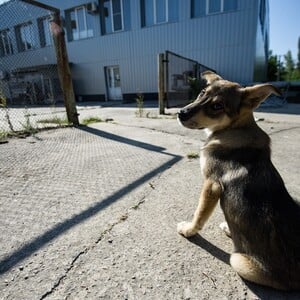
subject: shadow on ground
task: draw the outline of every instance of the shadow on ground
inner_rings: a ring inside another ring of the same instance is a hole
[[[289,299],[293,300],[300,299],[300,292],[297,291],[293,292],[285,292],[262,286],[252,283],[241,278],[245,284],[254,294],[258,296],[260,300],[278,300]],[[221,261],[229,265],[230,258],[230,254],[217,247],[202,237],[202,236],[198,234],[188,239],[190,242],[198,246],[209,253],[216,258]]]
[[[139,147],[149,151],[153,151],[169,157],[167,161],[153,170],[143,175],[128,185],[123,187],[106,198],[98,201],[87,209],[76,215],[75,215],[68,219],[64,220],[33,240],[27,243],[19,249],[13,252],[0,261],[0,274],[7,272],[17,264],[33,254],[35,252],[59,236],[81,223],[95,215],[99,212],[117,201],[121,198],[134,190],[141,185],[154,177],[158,174],[163,172],[182,159],[182,157],[164,151],[164,148],[120,136],[89,127],[79,127],[79,129],[84,131],[88,134],[93,134],[103,138],[113,140],[117,142],[122,143],[136,147]]]

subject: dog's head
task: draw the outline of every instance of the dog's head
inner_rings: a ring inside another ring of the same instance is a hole
[[[191,129],[202,129],[206,128],[212,131],[212,132],[224,129],[239,123],[251,116],[254,109],[271,94],[281,95],[280,91],[270,84],[260,84],[249,87],[241,87],[239,84],[225,80],[221,77],[213,72],[207,71],[202,74],[203,79],[206,80],[206,88],[203,89],[194,102],[186,106],[178,112],[178,119],[182,125]]]

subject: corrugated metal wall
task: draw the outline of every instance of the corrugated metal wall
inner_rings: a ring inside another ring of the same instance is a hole
[[[73,63],[72,68],[76,93],[86,95],[106,94],[105,74],[104,70],[105,66],[119,65],[120,69],[122,94],[134,94],[140,91],[147,93],[157,93],[157,54],[169,50],[198,61],[216,70],[227,79],[244,83],[251,82],[253,78],[258,36],[257,37],[259,0],[247,1],[238,0],[238,11],[191,19],[190,0],[179,0],[179,21],[175,23],[167,23],[144,28],[141,27],[140,0],[131,0],[131,30],[104,35],[100,35],[100,23],[99,14],[94,16],[95,29],[93,38],[67,42],[69,54],[69,60]],[[42,2],[65,10],[90,1],[86,0],[71,0],[67,1],[55,0],[43,0]],[[33,52],[41,52],[41,58],[45,49],[38,49]]]

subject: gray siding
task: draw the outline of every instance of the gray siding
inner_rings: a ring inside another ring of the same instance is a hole
[[[101,35],[99,14],[93,16],[95,26],[94,37],[80,40],[67,42],[67,46],[69,54],[69,59],[72,64],[72,73],[74,81],[75,90],[77,94],[85,95],[106,94],[105,74],[104,70],[105,66],[120,65],[121,86],[123,94],[133,94],[139,91],[146,93],[157,93],[157,54],[169,50],[198,61],[203,64],[215,70],[227,79],[243,83],[253,82],[254,73],[265,72],[265,56],[261,50],[264,43],[264,37],[258,34],[258,14],[259,0],[246,1],[238,0],[238,10],[234,12],[223,13],[191,19],[191,14],[190,0],[179,0],[179,20],[175,23],[169,23],[143,28],[141,27],[140,6],[140,0],[131,0],[131,30],[104,35]],[[58,0],[43,0],[42,2],[60,8],[62,11],[91,1],[79,0],[62,1]],[[48,64],[54,62],[53,52],[45,48],[34,51],[34,62],[43,64],[46,56]],[[28,51],[17,55],[31,55]],[[23,61],[33,61],[29,58]]]

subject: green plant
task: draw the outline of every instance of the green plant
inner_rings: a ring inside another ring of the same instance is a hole
[[[9,127],[12,132],[14,132],[14,129],[10,118],[9,109],[7,106],[7,101],[6,97],[2,94],[2,91],[0,91],[0,108],[3,108],[5,111],[5,117],[9,126]]]
[[[199,153],[192,151],[188,153],[187,156],[188,159],[195,159],[199,158]]]
[[[0,131],[0,142],[4,140],[8,137],[8,132],[1,130]]]
[[[191,77],[190,78],[189,76],[188,81],[190,88],[190,98],[193,102],[195,100],[201,91],[204,87],[204,83],[202,79]]]
[[[141,117],[143,116],[144,108],[144,95],[141,93],[137,93],[137,97],[135,98],[137,105],[137,107],[136,116]]]
[[[102,119],[98,117],[92,117],[94,116],[90,117],[89,117],[82,120],[81,124],[83,125],[87,125],[89,124],[102,122]]]
[[[30,117],[31,116],[28,110],[27,109],[26,107],[24,113],[25,123],[21,123],[21,124],[23,128],[23,132],[26,133],[34,135],[34,134],[38,132],[37,128],[34,127],[31,122]]]
[[[4,108],[5,106],[6,108],[7,104],[6,98],[0,91],[0,107]]]
[[[67,118],[61,118],[57,116],[54,116],[54,117],[47,119],[38,120],[37,123],[46,124],[55,124],[61,126],[67,125],[69,124]]]

